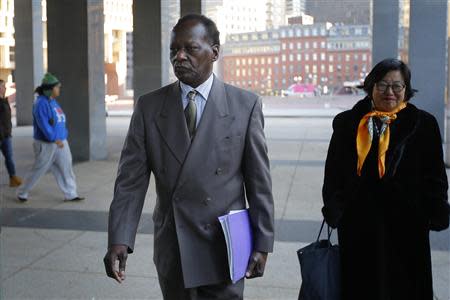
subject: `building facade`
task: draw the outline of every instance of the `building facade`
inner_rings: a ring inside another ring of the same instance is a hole
[[[347,81],[359,81],[364,78],[371,67],[371,32],[368,25],[333,25],[329,23],[318,23],[310,25],[291,25],[261,32],[246,33],[230,35],[227,39],[223,54],[223,77],[225,81],[240,87],[254,91],[260,94],[279,94],[294,84],[312,84],[320,90],[329,90],[340,87]]]
[[[13,19],[14,17],[14,0],[0,0],[0,78],[8,82],[13,82],[12,73],[15,67],[14,46],[15,48]]]

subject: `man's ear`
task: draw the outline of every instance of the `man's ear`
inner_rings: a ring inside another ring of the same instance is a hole
[[[213,53],[212,60],[214,62],[218,60],[219,58],[220,49],[220,45],[214,44],[216,45],[212,45],[212,49]]]

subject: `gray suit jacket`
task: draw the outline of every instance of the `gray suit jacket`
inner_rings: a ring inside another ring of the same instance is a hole
[[[245,208],[248,203],[254,237],[254,250],[272,253],[274,241],[274,213],[270,172],[263,126],[262,104],[260,98],[252,93],[223,83],[215,77],[212,88],[195,137],[191,144],[184,115],[178,81],[141,97],[135,108],[120,159],[109,218],[109,244],[125,244],[133,251],[136,233],[151,173],[155,176],[157,199],[153,214],[154,228],[154,260],[159,276],[169,277],[181,267],[186,288],[219,283],[229,280],[229,275],[225,242],[218,218],[232,210]]]

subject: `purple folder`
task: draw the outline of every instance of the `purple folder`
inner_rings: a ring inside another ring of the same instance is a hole
[[[231,281],[235,283],[244,277],[246,272],[250,256],[253,249],[253,239],[248,210],[244,209],[245,210],[235,210],[226,215],[219,217],[220,222],[224,233],[227,248],[229,267]]]

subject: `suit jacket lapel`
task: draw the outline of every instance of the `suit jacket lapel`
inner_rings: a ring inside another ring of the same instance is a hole
[[[222,81],[214,77],[213,85],[209,94],[208,99],[194,138],[179,177],[179,186],[183,185],[187,178],[188,178],[187,173],[201,169],[204,163],[206,155],[212,151],[215,146],[215,141],[220,138],[225,136],[232,121],[232,117],[229,112],[227,96],[225,91],[225,87]]]
[[[175,81],[169,88],[167,95],[160,112],[156,119],[157,126],[164,140],[173,154],[179,162],[181,164],[183,164],[190,147],[190,140],[182,104],[179,83]]]

